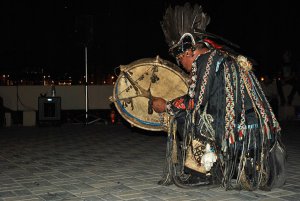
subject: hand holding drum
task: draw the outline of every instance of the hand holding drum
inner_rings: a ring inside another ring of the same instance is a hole
[[[152,97],[152,107],[155,112],[160,113],[165,112],[166,106],[166,100],[160,97]]]

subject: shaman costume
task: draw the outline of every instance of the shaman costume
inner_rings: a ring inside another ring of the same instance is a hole
[[[188,94],[167,102],[167,111],[173,118],[169,129],[165,169],[163,177],[159,184],[166,185],[174,183],[182,187],[195,186],[209,184],[220,184],[227,190],[235,187],[250,190],[260,189],[267,190],[284,185],[285,179],[285,171],[286,153],[280,139],[281,129],[277,120],[252,69],[252,64],[246,57],[238,54],[232,50],[234,45],[226,40],[206,32],[206,27],[211,19],[202,11],[202,7],[197,5],[193,7],[188,3],[182,7],[168,8],[162,22],[162,27],[171,53],[175,57],[189,49],[195,49],[201,44],[208,48],[207,52],[197,57],[193,64],[190,76],[190,81]]]

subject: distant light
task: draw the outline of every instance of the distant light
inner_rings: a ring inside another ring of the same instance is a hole
[[[261,77],[260,80],[263,81],[265,80],[264,77]]]
[[[111,79],[114,79],[114,76],[111,76]]]
[[[3,75],[3,79],[4,78],[7,76]]]

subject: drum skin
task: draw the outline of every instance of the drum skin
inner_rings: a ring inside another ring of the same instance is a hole
[[[157,56],[156,58],[146,58],[135,61],[125,66],[120,66],[121,72],[115,83],[113,91],[113,100],[118,111],[124,119],[125,119],[132,125],[146,130],[155,131],[166,131],[168,126],[168,113],[158,113],[152,111],[151,102],[149,102],[149,97],[153,96],[157,97],[161,97],[168,101],[187,93],[188,89],[188,76],[184,71],[174,64],[168,61],[161,59]]]

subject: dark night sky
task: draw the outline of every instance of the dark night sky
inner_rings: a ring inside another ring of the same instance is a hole
[[[164,41],[164,37],[160,27],[160,21],[168,5],[175,5],[176,0],[160,1],[136,1],[114,0],[105,1],[71,0],[29,0],[23,1],[3,0],[0,6],[1,26],[0,71],[20,72],[29,69],[41,70],[43,68],[46,72],[59,74],[67,72],[84,74],[84,49],[82,43],[83,35],[85,28],[92,28],[92,34],[87,38],[92,39],[88,52],[88,62],[89,70],[100,74],[112,72],[115,67],[126,64],[138,59],[159,55],[163,58],[173,61],[167,52],[168,48]],[[299,54],[299,50],[295,49],[299,46],[299,31],[297,31],[300,21],[297,15],[295,3],[284,1],[280,4],[272,2],[261,4],[267,1],[236,1],[235,3],[223,0],[189,1],[198,2],[211,17],[211,24],[206,28],[209,32],[220,35],[241,46],[242,52],[255,59],[261,68],[270,70],[276,68],[281,54],[284,48],[292,48],[295,56]],[[185,1],[176,1],[183,5]]]

